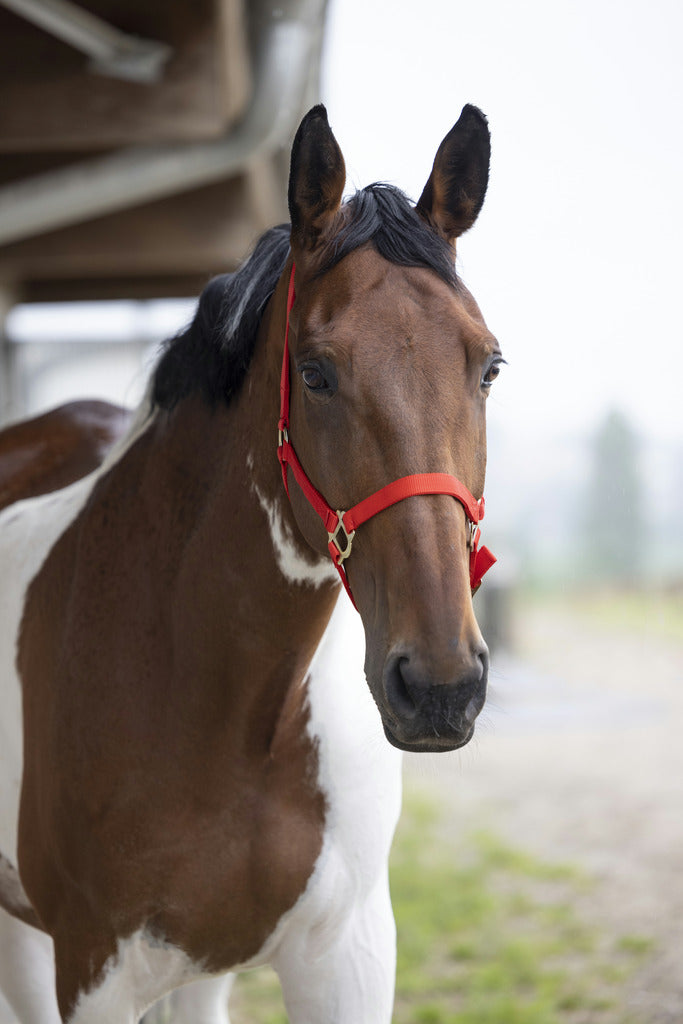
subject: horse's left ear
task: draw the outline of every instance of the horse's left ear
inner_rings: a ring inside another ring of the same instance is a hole
[[[468,104],[463,109],[457,122],[442,142],[437,152],[431,173],[416,207],[417,211],[434,229],[451,243],[473,225],[482,207],[488,185],[490,154],[490,138],[486,116],[477,108]]]
[[[291,158],[288,197],[291,225],[291,245],[296,259],[316,249],[329,233],[340,207],[346,176],[343,156],[329,125],[325,107],[321,104],[312,108],[301,122],[293,143]]]

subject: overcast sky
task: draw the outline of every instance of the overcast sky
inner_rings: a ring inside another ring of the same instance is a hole
[[[388,179],[418,199],[438,145],[467,101],[477,104],[489,117],[493,149],[489,194],[478,222],[459,244],[460,273],[477,298],[490,328],[498,335],[510,365],[491,400],[490,417],[521,429],[590,433],[609,406],[621,408],[644,434],[669,441],[683,437],[683,412],[678,394],[681,335],[683,212],[683,59],[681,55],[683,8],[679,0],[577,0],[489,0],[485,2],[331,0],[322,90],[333,128],[346,158],[350,187]]]

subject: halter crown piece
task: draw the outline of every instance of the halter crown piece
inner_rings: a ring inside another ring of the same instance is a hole
[[[478,525],[484,515],[484,498],[476,500],[469,490],[453,475],[442,473],[414,474],[398,479],[377,491],[347,511],[334,511],[313,485],[304,470],[289,439],[290,370],[289,349],[289,319],[295,298],[294,278],[295,268],[293,264],[289,283],[284,347],[280,391],[281,401],[278,428],[278,457],[280,462],[285,490],[289,498],[287,467],[291,469],[296,480],[308,501],[321,519],[328,534],[328,550],[352,603],[356,607],[343,563],[351,553],[352,544],[357,528],[382,510],[408,497],[430,494],[449,494],[462,505],[469,524],[468,545],[470,552],[470,583],[473,595],[480,585],[482,577],[497,560],[485,546],[479,548],[480,530]]]

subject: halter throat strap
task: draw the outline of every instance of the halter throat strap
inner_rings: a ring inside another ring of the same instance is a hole
[[[412,474],[398,479],[375,492],[348,510],[334,510],[310,481],[298,458],[289,436],[290,375],[289,338],[289,321],[295,298],[295,265],[292,266],[288,289],[285,336],[280,388],[280,416],[278,424],[278,453],[285,490],[289,498],[288,466],[308,501],[322,521],[328,534],[328,550],[340,576],[341,581],[355,607],[344,563],[350,554],[356,530],[379,512],[409,497],[432,494],[445,494],[451,496],[462,505],[469,524],[468,545],[470,552],[470,584],[473,593],[478,589],[481,579],[496,560],[488,548],[478,546],[480,535],[479,522],[484,518],[485,498],[477,500],[465,486],[453,475],[442,473]]]

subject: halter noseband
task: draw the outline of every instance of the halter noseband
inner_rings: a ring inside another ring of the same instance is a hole
[[[390,483],[346,511],[333,510],[313,485],[304,470],[289,439],[290,372],[289,363],[289,319],[295,297],[294,279],[295,269],[293,264],[288,289],[285,336],[280,391],[281,401],[278,428],[278,457],[280,462],[285,490],[289,498],[287,470],[288,465],[308,501],[321,519],[328,534],[328,550],[351,601],[355,605],[343,563],[351,553],[352,544],[357,528],[379,512],[408,497],[430,494],[448,494],[462,505],[469,524],[468,545],[470,552],[470,584],[473,593],[477,590],[484,575],[496,560],[487,547],[478,547],[480,536],[479,522],[484,518],[484,497],[477,501],[468,489],[453,475],[442,473],[412,474]]]

